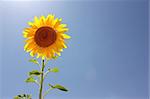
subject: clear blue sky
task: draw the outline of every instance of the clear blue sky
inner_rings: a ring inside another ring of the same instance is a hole
[[[58,17],[62,17],[64,23],[67,23],[70,30],[68,33],[72,36],[72,39],[68,41],[68,49],[65,49],[61,56],[58,60],[49,62],[49,66],[53,67],[56,66],[60,68],[60,73],[54,74],[50,74],[47,79],[46,82],[58,83],[64,85],[70,89],[68,93],[57,91],[52,91],[45,99],[148,99],[148,1],[144,0],[120,0],[80,1],[62,1],[60,2],[52,0],[53,1],[35,2],[20,2],[0,1],[0,48],[0,72],[1,76],[0,77],[0,95],[0,99],[10,99],[14,96],[21,93],[31,93],[33,97],[37,96],[38,92],[37,86],[33,84],[27,84],[23,81],[27,78],[27,73],[33,69],[38,69],[38,67],[33,64],[28,62],[30,58],[29,54],[24,52],[23,47],[24,46],[22,34],[23,28],[27,27],[27,22],[32,20],[34,16],[47,15],[51,13],[55,14]]]

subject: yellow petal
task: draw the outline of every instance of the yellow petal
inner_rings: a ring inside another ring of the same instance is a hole
[[[52,58],[51,52],[49,51],[47,55],[47,58],[50,59]]]
[[[34,33],[30,32],[32,33],[25,32],[24,30],[23,35],[24,38],[30,37],[33,37],[34,35]]]
[[[42,60],[46,59],[45,58],[45,56],[42,56]]]
[[[37,51],[37,58],[42,58],[42,52],[41,51],[43,50],[39,49]]]
[[[62,18],[58,19],[57,20],[57,21],[54,26],[55,29],[61,24]]]
[[[37,29],[39,27],[35,26],[37,25],[32,22],[28,22],[28,25],[32,27],[33,29]]]
[[[23,32],[23,36],[25,37],[32,36],[34,35],[37,29],[31,28],[25,28]]]
[[[46,24],[49,25],[50,25],[50,21],[52,17],[52,16],[53,15],[49,14],[46,19]]]
[[[56,54],[59,56],[61,56],[61,53],[56,51]]]
[[[62,44],[64,48],[66,48],[68,47],[63,43]]]
[[[64,28],[68,27],[67,26],[67,24],[61,24],[56,27],[54,28],[57,30]]]
[[[26,51],[30,48],[34,47],[35,45],[33,41],[26,43],[24,47],[25,52]]]
[[[63,52],[63,49],[60,49],[61,52]]]
[[[57,46],[59,46],[60,49],[64,48],[68,48],[67,47],[64,42],[59,42],[58,41]]]
[[[37,46],[36,46],[31,50],[30,54],[33,58],[34,56],[37,52]]]
[[[61,51],[62,47],[63,48],[62,44],[58,42],[57,44],[56,42],[56,45],[57,51]]]
[[[24,41],[24,42],[29,43],[35,40],[33,39],[35,38],[29,38],[25,40]]]
[[[66,32],[70,29],[66,28],[60,28],[56,30],[59,32]]]
[[[70,39],[72,37],[66,34],[62,34],[63,38],[66,39]]]
[[[46,57],[47,57],[47,53],[48,49],[47,51],[48,48],[45,48],[43,51],[43,56]]]
[[[32,26],[34,24],[32,22],[28,22],[28,25]]]
[[[46,24],[45,23],[46,20],[44,16],[41,16],[40,19],[40,23],[42,26]]]
[[[34,43],[30,42],[32,43],[29,43],[26,49],[26,52],[28,52],[35,48],[36,47]]]
[[[46,25],[50,26],[51,28],[52,25],[52,21],[53,23],[54,19],[55,16],[51,14],[49,14],[46,19]]]
[[[39,22],[39,20],[37,16],[34,17],[34,22],[37,23]]]
[[[57,18],[53,21],[52,22],[51,27],[54,27],[57,22],[58,22],[58,18]]]
[[[50,19],[49,20],[50,28],[52,25],[53,20],[54,22],[55,15],[51,15]]]
[[[34,24],[38,27],[40,27],[40,21],[36,15],[34,18]]]
[[[52,59],[52,56],[49,50],[48,50],[46,54],[46,59],[48,60]]]
[[[24,47],[24,51],[26,51],[26,47],[27,48],[29,44],[27,42]]]
[[[29,32],[34,32],[34,28],[33,30],[30,26],[30,28],[26,28],[25,27],[24,32],[31,33]]]
[[[52,48],[51,52],[51,56],[54,57],[55,53],[55,52]]]

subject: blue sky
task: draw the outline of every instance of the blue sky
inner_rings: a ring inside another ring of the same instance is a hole
[[[63,17],[63,22],[68,24],[69,30],[68,34],[72,36],[72,39],[68,41],[68,49],[65,49],[60,58],[55,61],[51,61],[48,65],[52,67],[56,66],[60,68],[60,72],[56,74],[50,74],[45,82],[57,83],[61,84],[69,88],[69,92],[67,93],[57,91],[53,91],[45,98],[47,99],[51,98],[56,99],[148,99],[148,1],[144,0],[115,0],[111,1],[109,0],[105,1],[101,0],[91,1],[77,1],[43,1],[45,2],[37,1],[22,2],[14,1],[13,2],[7,1],[1,1],[0,4],[1,5],[0,12],[1,13],[0,20],[0,42],[1,46],[0,51],[0,63],[1,77],[0,82],[1,88],[1,99],[10,99],[14,96],[21,93],[31,93],[35,99],[38,93],[36,85],[31,84],[27,84],[23,81],[27,78],[27,72],[28,72],[34,69],[38,69],[38,67],[27,61],[31,58],[28,53],[24,52],[23,48],[24,44],[22,34],[23,28],[28,27],[27,22],[32,20],[34,16],[49,15],[47,14],[52,13],[56,15],[56,17]]]

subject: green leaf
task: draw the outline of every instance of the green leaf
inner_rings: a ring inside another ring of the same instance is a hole
[[[13,98],[15,99],[32,99],[31,96],[32,95],[24,94],[20,94],[22,95],[18,95]]]
[[[29,72],[29,76],[38,76],[42,73],[37,70],[32,70],[34,71]]]
[[[53,86],[52,85],[48,85],[51,86],[53,88],[60,89],[58,90],[64,91],[68,91],[66,88],[58,84],[57,84]]]
[[[26,79],[25,82],[30,83],[35,83],[35,79],[32,77],[30,77]]]
[[[53,56],[52,58],[56,60],[58,57],[59,56]]]
[[[59,72],[59,68],[55,67],[51,69],[49,69],[50,72],[54,72],[55,73]]]
[[[30,59],[29,62],[31,62],[35,64],[38,64],[39,66],[39,62],[35,59]]]

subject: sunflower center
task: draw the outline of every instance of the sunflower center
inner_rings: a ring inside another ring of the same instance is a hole
[[[41,47],[47,47],[53,44],[56,40],[56,35],[57,37],[56,33],[52,28],[48,27],[41,27],[36,31],[34,39],[37,45],[39,45]]]

